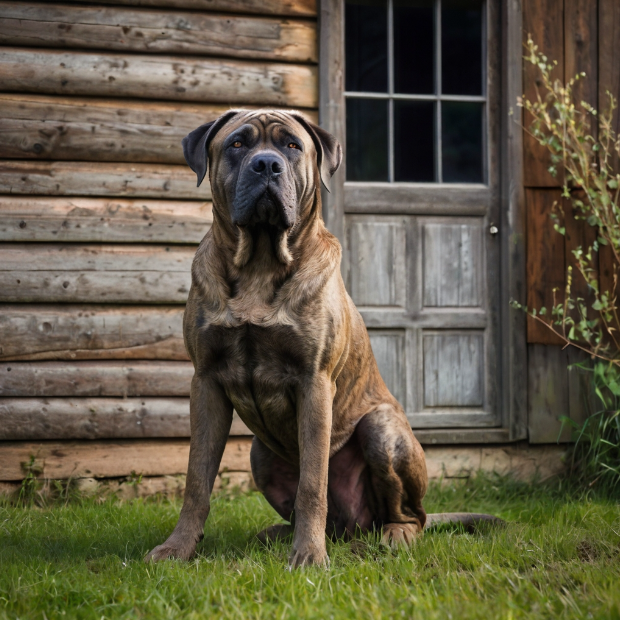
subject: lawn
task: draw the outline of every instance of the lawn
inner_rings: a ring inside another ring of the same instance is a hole
[[[504,528],[490,528],[471,534],[452,528],[430,531],[410,550],[390,551],[372,540],[355,554],[345,542],[328,543],[331,568],[287,571],[288,544],[282,542],[266,550],[252,536],[263,527],[276,521],[275,514],[258,493],[216,497],[197,558],[189,563],[173,561],[147,566],[141,561],[146,551],[164,540],[176,522],[181,501],[155,500],[121,501],[88,499],[57,500],[44,507],[0,504],[0,618],[232,618],[440,618],[496,620],[502,618],[620,618],[620,507],[617,501],[567,490],[562,483],[527,485],[499,478],[479,477],[471,481],[432,486],[426,500],[427,511],[485,511],[498,514],[510,523]]]

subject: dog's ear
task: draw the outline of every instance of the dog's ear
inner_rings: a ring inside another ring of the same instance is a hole
[[[309,121],[299,114],[293,112],[292,116],[304,127],[311,137],[314,143],[317,154],[317,162],[319,169],[321,180],[326,189],[329,191],[328,182],[339,167],[342,161],[342,147],[335,137],[320,127]]]
[[[188,134],[182,141],[183,152],[185,159],[189,166],[197,174],[197,186],[200,186],[207,172],[208,164],[208,151],[209,145],[216,134],[229,120],[239,113],[239,110],[231,110],[214,121],[202,125]]]

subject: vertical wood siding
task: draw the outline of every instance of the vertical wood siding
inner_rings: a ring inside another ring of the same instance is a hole
[[[607,90],[620,99],[620,4],[615,0],[525,0],[523,4],[523,25],[524,41],[530,33],[541,51],[550,59],[558,62],[554,76],[565,81],[583,71],[587,76],[575,84],[576,101],[586,100],[600,110],[607,106]],[[548,171],[550,160],[548,152],[525,133],[524,138],[524,179],[527,220],[527,303],[529,307],[550,307],[553,302],[553,289],[557,288],[556,303],[563,301],[567,266],[573,265],[573,294],[587,299],[591,294],[580,275],[576,271],[573,250],[579,246],[588,247],[595,239],[595,231],[581,220],[576,220],[569,202],[561,199],[562,170],[554,178]],[[587,380],[575,370],[569,370],[568,365],[583,358],[577,351],[561,350],[558,337],[539,323],[528,317],[528,405],[530,442],[549,442],[568,439],[567,433],[560,434],[559,416],[568,415],[577,420],[583,419],[590,407]],[[537,69],[525,61],[524,66],[524,92],[529,99],[536,96]],[[602,287],[610,287],[612,269],[610,257],[604,250],[599,253],[599,279]],[[555,202],[564,210],[566,234],[562,236],[553,231],[550,217]],[[526,113],[523,121],[528,127],[529,121]],[[616,130],[620,124],[616,119]]]

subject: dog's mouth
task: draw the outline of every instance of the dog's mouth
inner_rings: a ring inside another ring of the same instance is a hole
[[[238,205],[234,214],[233,221],[236,225],[244,227],[263,226],[271,226],[279,229],[288,230],[294,225],[294,206],[287,204],[288,201],[282,197],[281,192],[277,187],[267,184],[263,191],[252,201],[246,199],[241,209]]]
[[[277,192],[271,191],[269,184],[264,192],[257,199],[253,209],[249,210],[249,216],[241,218],[236,222],[239,233],[238,242],[234,263],[240,269],[249,262],[258,246],[257,242],[259,238],[268,239],[271,251],[282,264],[287,265],[293,260],[288,247],[288,232],[293,227],[292,209],[286,207]]]

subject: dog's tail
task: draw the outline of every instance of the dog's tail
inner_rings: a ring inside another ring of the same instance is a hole
[[[502,526],[506,524],[504,520],[493,515],[477,513],[464,513],[457,512],[453,513],[440,513],[428,514],[426,520],[425,529],[433,528],[443,524],[459,524],[465,527],[468,531],[472,531],[482,524],[489,524],[497,526]]]

